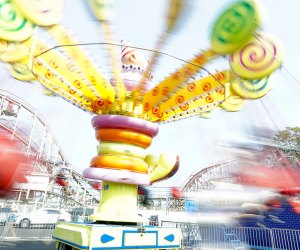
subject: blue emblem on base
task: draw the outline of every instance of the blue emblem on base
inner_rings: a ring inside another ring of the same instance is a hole
[[[111,241],[115,239],[115,238],[109,235],[105,234],[104,233],[101,237],[101,241],[102,243],[106,243]]]
[[[171,234],[163,238],[166,240],[170,242],[173,242],[175,238],[173,234]]]

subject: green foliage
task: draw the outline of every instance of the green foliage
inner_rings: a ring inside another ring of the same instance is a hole
[[[286,127],[286,129],[284,130],[279,131],[275,134],[274,138],[278,143],[283,150],[284,153],[287,157],[291,163],[296,163],[297,161],[300,162],[300,127]]]

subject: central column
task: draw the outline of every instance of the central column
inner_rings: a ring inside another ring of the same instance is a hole
[[[83,176],[89,179],[102,180],[102,194],[97,212],[89,217],[92,220],[101,223],[136,224],[142,222],[142,218],[138,216],[137,205],[137,189],[138,185],[150,185],[151,181],[149,174],[149,160],[147,160],[145,149],[149,147],[153,138],[158,132],[158,125],[138,118],[118,115],[99,115],[92,118],[92,124],[95,130],[95,134],[96,138],[99,142],[97,155],[93,157],[90,163],[90,167],[83,171]]]
[[[103,181],[102,186],[102,194],[101,201],[99,204],[98,209],[96,213],[90,216],[90,219],[93,220],[107,222],[119,222],[140,223],[142,218],[137,215],[137,185],[126,184],[122,183],[118,183]]]

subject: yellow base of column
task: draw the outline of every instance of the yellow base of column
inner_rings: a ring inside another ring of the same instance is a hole
[[[89,217],[90,220],[100,221],[107,222],[115,222],[142,223],[142,218],[138,216],[137,207],[137,185],[132,185],[128,184],[120,183],[107,182],[103,181],[102,186],[102,195],[97,212]]]

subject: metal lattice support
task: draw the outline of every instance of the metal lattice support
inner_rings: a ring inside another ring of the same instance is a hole
[[[234,173],[237,169],[237,162],[234,160],[228,160],[211,165],[203,169],[192,174],[186,181],[180,189],[184,192],[190,192],[208,189],[212,186],[213,182],[213,181],[224,180],[222,181],[227,180],[229,181],[233,179],[233,177],[232,173]]]

